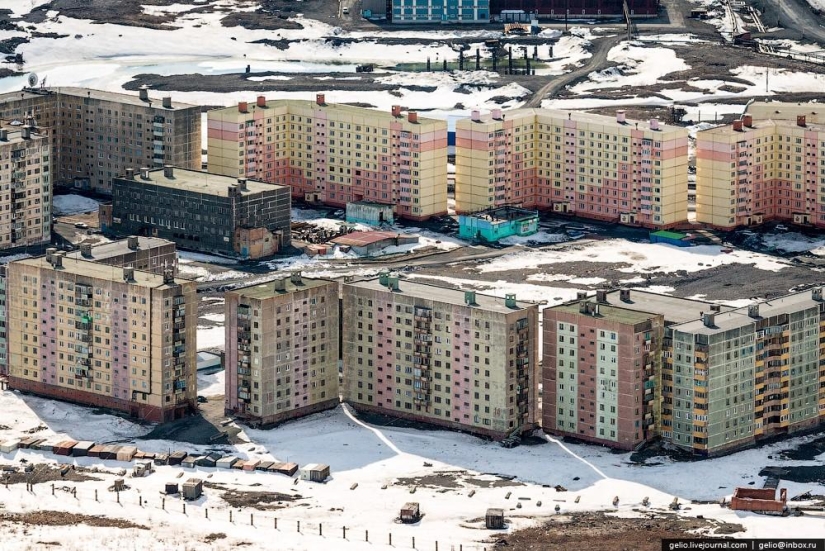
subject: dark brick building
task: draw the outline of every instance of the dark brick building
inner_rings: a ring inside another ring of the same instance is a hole
[[[189,170],[166,167],[158,170],[142,169],[136,178],[130,168],[125,178],[114,178],[112,193],[112,232],[123,235],[142,235],[167,239],[175,242],[180,248],[247,258],[258,258],[274,254],[290,244],[290,214],[291,200],[289,187]]]

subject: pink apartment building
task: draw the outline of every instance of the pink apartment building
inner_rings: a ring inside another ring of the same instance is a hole
[[[447,122],[419,117],[415,111],[404,113],[401,107],[395,105],[390,112],[326,103],[324,94],[318,94],[315,102],[296,100],[268,100],[261,95],[253,105],[242,101],[236,106],[208,112],[208,168],[210,172],[235,177],[240,177],[291,186],[293,197],[310,202],[342,207],[351,202],[364,201],[393,205],[396,216],[420,220],[447,213]]]
[[[531,109],[521,109],[505,112],[499,110],[483,115],[478,111],[456,123],[456,212],[465,213],[511,204],[626,224],[660,229],[678,226],[687,221],[687,193],[688,137],[686,129],[662,124],[656,119],[644,122],[626,120],[624,112],[620,110],[615,118],[587,113]]]
[[[825,160],[825,125],[808,123],[805,115],[798,115],[795,120],[755,120],[753,116],[747,114],[731,124],[697,133],[696,163],[697,167],[697,184],[696,203],[697,221],[721,229],[732,229],[739,226],[759,225],[771,219],[802,225],[825,227],[825,169],[821,165]]]

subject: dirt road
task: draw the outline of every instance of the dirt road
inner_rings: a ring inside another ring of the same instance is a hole
[[[535,93],[531,99],[523,107],[532,108],[540,107],[543,99],[555,95],[558,91],[580,79],[587,76],[591,72],[603,68],[607,61],[607,55],[611,48],[621,42],[625,37],[623,34],[617,36],[607,37],[592,41],[594,46],[592,55],[582,67],[576,70],[553,79]]]

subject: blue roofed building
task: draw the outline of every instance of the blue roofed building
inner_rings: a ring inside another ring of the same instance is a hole
[[[471,23],[490,22],[489,0],[392,0],[391,22],[396,23],[432,23],[436,22],[453,23]]]

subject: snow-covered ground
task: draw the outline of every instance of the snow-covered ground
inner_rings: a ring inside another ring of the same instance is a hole
[[[69,215],[92,212],[96,212],[99,207],[99,203],[95,200],[78,195],[72,194],[66,195],[57,195],[53,196],[53,213],[58,216]]]
[[[618,66],[591,73],[588,81],[583,82],[571,88],[572,93],[581,94],[594,89],[607,88],[620,88],[624,86],[645,86],[657,83],[660,78],[670,73],[691,69],[682,59],[678,58],[674,50],[660,47],[643,47],[635,43],[624,42],[611,49],[607,56],[607,60],[618,64]]]
[[[213,349],[223,349],[225,345],[225,333],[224,326],[220,325],[216,326],[198,326],[197,329],[196,341],[198,350]]]
[[[531,525],[551,516],[557,503],[563,513],[581,511],[613,511],[620,516],[636,517],[644,497],[651,499],[650,511],[665,511],[675,495],[685,505],[677,515],[722,520],[744,525],[746,531],[733,537],[821,537],[822,517],[814,514],[801,517],[768,517],[721,508],[717,505],[688,504],[689,499],[714,500],[729,498],[735,486],[762,482],[757,472],[765,466],[818,465],[823,458],[811,461],[786,461],[777,452],[809,439],[805,437],[708,461],[677,463],[665,458],[653,458],[644,466],[630,464],[627,454],[616,454],[595,446],[563,444],[549,437],[547,444],[505,449],[496,444],[458,433],[368,426],[340,407],[265,431],[246,429],[241,433],[251,443],[237,445],[229,452],[243,458],[330,464],[332,476],[325,484],[315,484],[276,474],[207,468],[159,467],[150,477],[126,480],[131,489],[116,496],[106,490],[124,463],[88,458],[58,458],[50,454],[24,450],[0,455],[0,462],[36,461],[67,462],[99,469],[100,481],[64,482],[53,497],[45,483],[28,493],[20,483],[3,489],[4,513],[23,513],[35,510],[64,511],[132,520],[153,530],[30,525],[14,541],[60,541],[66,550],[88,549],[91,541],[129,549],[185,549],[208,534],[223,533],[227,536],[208,545],[214,549],[236,548],[241,541],[260,547],[301,550],[410,548],[415,536],[417,549],[456,549],[481,550],[491,533],[474,521],[489,507],[502,507],[509,523],[506,531]],[[232,507],[222,499],[220,485],[232,490],[300,495],[296,502],[284,501],[281,507],[267,511],[249,507]],[[168,496],[163,502],[157,492],[180,474],[210,479],[202,498],[186,504]],[[0,394],[2,409],[27,418],[1,434],[38,426],[41,420],[29,406],[33,399],[8,392]],[[415,525],[403,525],[393,522],[402,503],[413,500],[419,503],[425,518]],[[65,406],[73,415],[73,439],[89,438],[86,423],[95,421],[86,409]],[[195,449],[175,442],[153,441],[139,444],[142,449]],[[781,483],[792,496],[807,490],[823,494],[822,485]],[[454,488],[398,479],[440,475]],[[104,424],[112,433],[96,432],[97,440],[125,438]],[[486,472],[516,477],[511,485]],[[68,499],[61,487],[76,488],[76,497]],[[495,487],[485,487],[482,482],[499,480]],[[566,486],[568,492],[556,492],[554,485]],[[611,506],[614,495],[619,497],[618,509]]]
[[[219,396],[225,394],[225,371],[221,370],[216,372],[208,374],[200,373],[197,374],[198,388],[198,395],[209,397],[212,396]]]
[[[696,272],[727,264],[753,264],[756,268],[769,271],[779,271],[788,265],[784,260],[766,255],[740,250],[724,254],[721,246],[707,245],[683,248],[660,244],[638,243],[620,239],[608,239],[606,240],[571,244],[558,250],[518,250],[514,252],[467,269],[484,273],[490,273],[523,269],[534,269],[555,264],[570,262],[592,262],[616,264],[628,264],[617,271],[638,274],[654,272],[672,273],[678,271]]]

